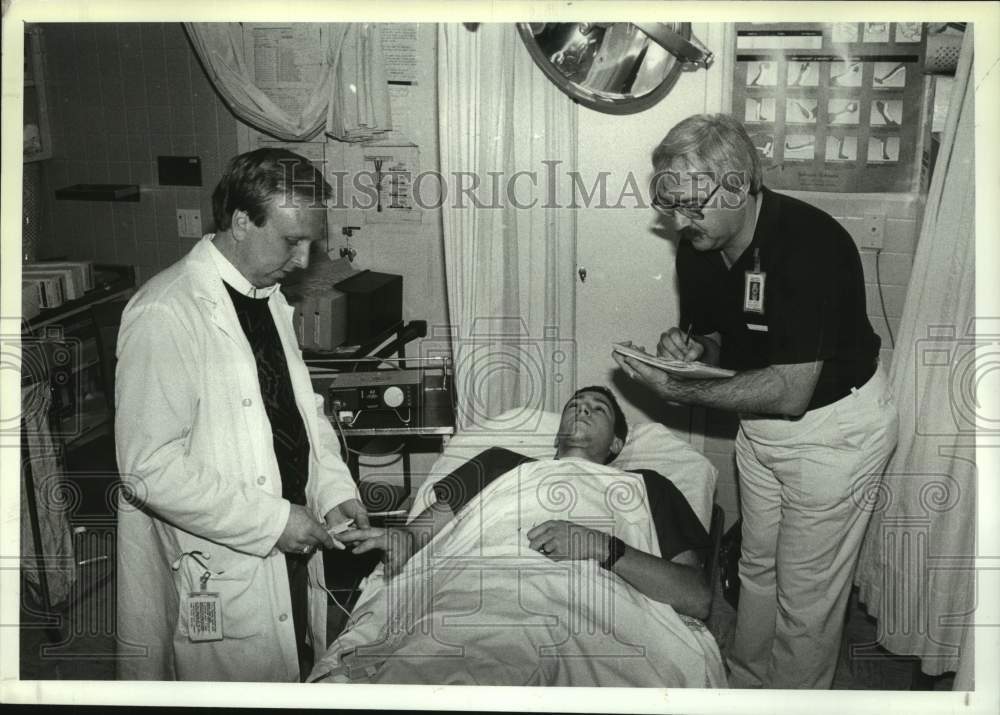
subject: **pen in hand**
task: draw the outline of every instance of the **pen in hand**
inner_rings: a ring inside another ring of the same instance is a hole
[[[693,361],[694,359],[690,357],[691,349],[691,338],[693,330],[693,321],[688,324],[688,326],[684,338],[685,361]]]

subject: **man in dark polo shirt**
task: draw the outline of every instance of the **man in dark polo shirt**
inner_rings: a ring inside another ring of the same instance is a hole
[[[682,324],[663,333],[656,350],[661,357],[690,361],[698,360],[737,371],[731,379],[677,379],[664,371],[616,354],[615,359],[627,373],[670,401],[731,411],[741,415],[736,447],[743,529],[740,599],[735,640],[730,654],[731,684],[738,687],[829,688],[834,676],[844,615],[857,556],[870,515],[864,505],[866,492],[876,485],[897,438],[898,417],[887,381],[878,363],[880,341],[867,319],[862,266],[853,240],[831,216],[803,202],[764,188],[760,159],[743,127],[726,115],[694,115],[675,126],[654,152],[654,206],[678,235],[677,268]]]

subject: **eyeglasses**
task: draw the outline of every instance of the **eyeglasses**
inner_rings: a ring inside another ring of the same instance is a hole
[[[700,220],[704,219],[704,210],[722,184],[717,184],[702,202],[698,203],[693,202],[670,204],[663,202],[658,194],[654,194],[651,204],[656,211],[667,218],[673,218],[674,214],[677,213],[691,220]]]

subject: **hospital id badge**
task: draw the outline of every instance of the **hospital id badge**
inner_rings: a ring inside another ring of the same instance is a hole
[[[218,641],[223,639],[222,624],[221,602],[218,592],[189,592],[188,605],[188,631],[189,639],[193,642],[199,642]]]
[[[744,285],[744,301],[743,308],[744,312],[750,312],[764,315],[764,294],[766,273],[754,271],[746,271]]]
[[[744,292],[744,301],[743,308],[744,312],[750,312],[760,314],[764,314],[764,297],[766,273],[761,270],[760,246],[754,248],[753,261],[753,271],[745,271]]]

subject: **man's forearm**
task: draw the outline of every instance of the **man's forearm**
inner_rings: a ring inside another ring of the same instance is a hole
[[[610,569],[650,599],[669,604],[680,613],[702,619],[707,617],[711,598],[711,594],[700,570],[694,567],[671,562],[636,549],[626,546],[626,551]]]
[[[653,388],[666,399],[699,406],[743,413],[774,414],[793,414],[795,411],[785,398],[788,388],[785,381],[777,371],[770,367],[739,372],[730,379],[676,379],[667,377],[665,381]]]

